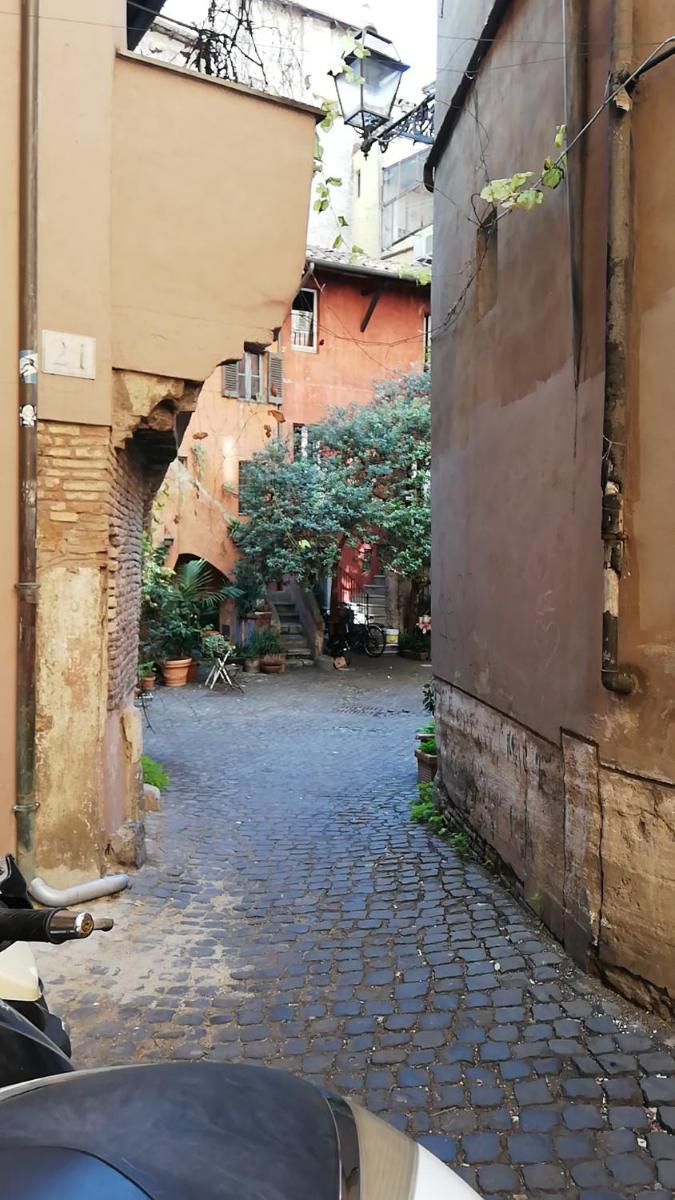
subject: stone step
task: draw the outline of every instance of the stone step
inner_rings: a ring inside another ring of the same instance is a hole
[[[280,620],[280,632],[282,635],[289,634],[294,634],[304,636],[303,628],[299,621],[287,621],[282,617]]]
[[[299,647],[307,650],[309,649],[307,641],[303,634],[281,634],[280,639],[285,648],[297,648]]]

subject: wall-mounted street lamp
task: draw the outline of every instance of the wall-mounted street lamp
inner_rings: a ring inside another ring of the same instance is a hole
[[[378,33],[370,25],[356,36],[354,47],[343,56],[344,70],[334,76],[340,108],[344,122],[357,130],[365,143],[369,145],[374,133],[389,121],[403,74],[410,68],[399,59],[392,42]]]

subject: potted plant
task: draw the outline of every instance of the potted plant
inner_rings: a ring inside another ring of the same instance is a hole
[[[427,737],[425,740],[421,741],[419,746],[415,751],[418,767],[418,783],[426,783],[433,782],[437,771],[437,745],[434,737]]]
[[[431,656],[431,618],[426,616],[420,618],[413,632],[402,632],[399,637],[399,653],[404,657],[420,661],[429,661]]]
[[[138,682],[141,691],[146,692],[154,690],[156,685],[156,665],[152,660],[139,663],[137,671]]]
[[[187,682],[192,659],[192,654],[197,635],[193,625],[178,612],[171,614],[167,613],[163,621],[158,622],[152,631],[152,639],[160,665],[165,686],[173,688],[184,686]]]
[[[240,653],[243,660],[245,673],[260,673],[260,655],[257,649],[256,642],[256,635],[254,632],[249,639],[240,646]]]
[[[285,670],[286,660],[286,652],[278,634],[271,628],[256,630],[255,639],[255,647],[259,655],[262,672],[266,674],[281,673]]]
[[[142,585],[143,589],[142,628],[145,643],[150,647],[154,659],[160,662],[164,683],[170,687],[184,686],[188,679],[193,657],[193,652],[199,640],[200,628],[208,615],[217,612],[222,600],[234,598],[238,593],[231,585],[219,583],[217,575],[206,561],[200,559],[190,560],[180,565],[175,571],[165,566],[163,549],[153,547],[147,535],[144,540]]]
[[[416,737],[419,743],[435,739],[436,727],[434,718],[433,718],[420,727],[416,732]]]

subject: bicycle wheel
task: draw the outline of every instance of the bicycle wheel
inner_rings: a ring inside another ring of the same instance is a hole
[[[380,626],[376,624],[369,624],[366,630],[364,641],[364,647],[366,654],[370,657],[378,657],[383,655],[386,644],[386,635],[384,629]]]

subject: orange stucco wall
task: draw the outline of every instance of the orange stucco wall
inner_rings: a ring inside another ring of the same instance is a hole
[[[310,424],[322,420],[332,407],[368,402],[372,398],[374,383],[423,366],[423,317],[429,310],[429,288],[387,283],[365,331],[359,331],[378,279],[343,277],[318,272],[306,286],[318,289],[318,349],[316,353],[292,349],[289,317],[285,320],[279,343],[284,354],[284,412],[288,422]]]
[[[384,289],[365,332],[359,331],[377,278],[344,276],[318,272],[307,286],[319,290],[317,352],[296,350],[291,347],[290,315],[286,319],[279,335],[278,350],[283,356],[283,396],[280,409],[284,422],[278,423],[270,402],[250,403],[222,396],[220,368],[207,380],[180,448],[180,459],[170,469],[155,508],[155,539],[172,538],[167,563],[173,565],[181,554],[201,556],[230,578],[236,561],[236,552],[227,531],[229,521],[238,515],[239,464],[280,436],[292,442],[294,424],[318,424],[333,407],[370,401],[375,383],[423,366],[424,348],[424,318],[429,309],[429,288],[386,279]]]

